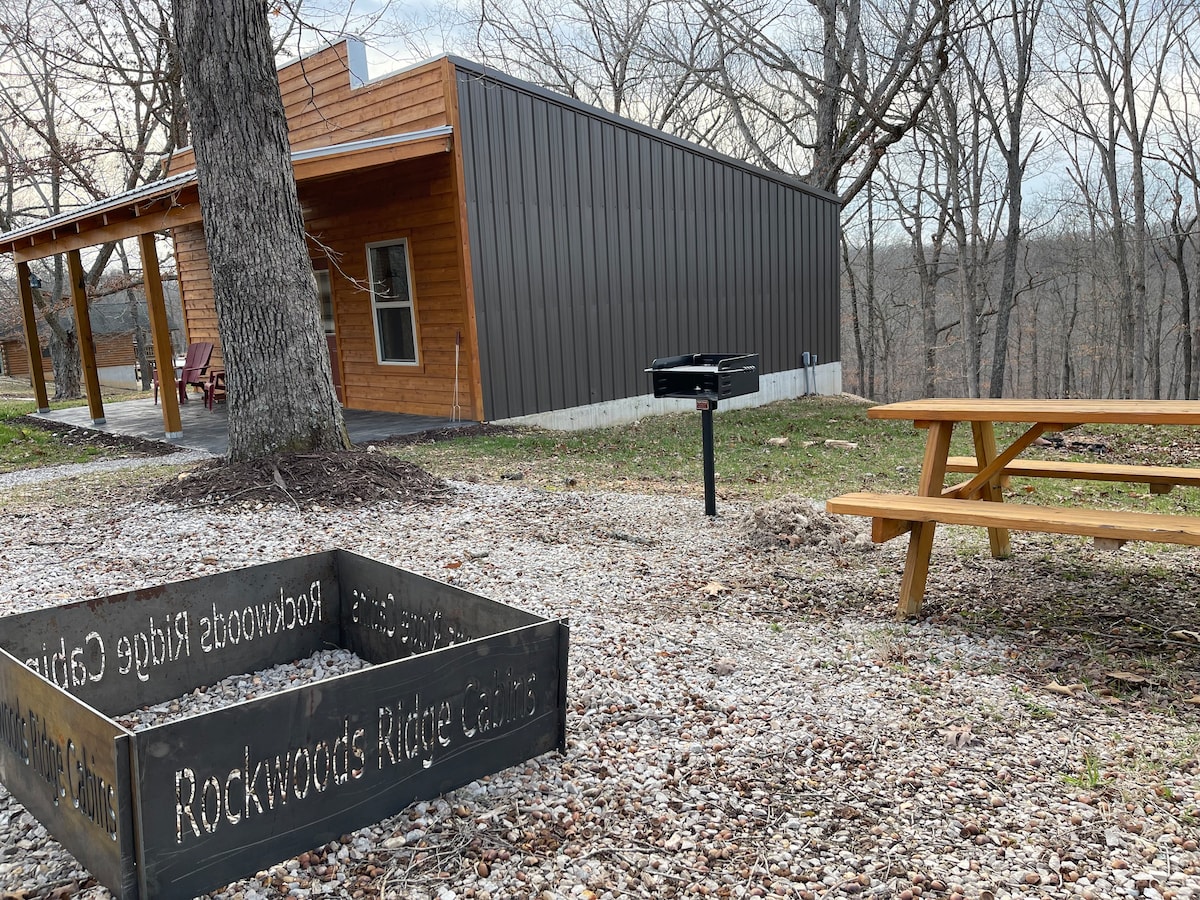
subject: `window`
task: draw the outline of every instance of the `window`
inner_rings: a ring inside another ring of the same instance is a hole
[[[387,364],[414,364],[418,363],[415,333],[415,326],[407,240],[402,239],[392,242],[368,245],[368,262],[378,362]]]
[[[317,285],[323,328],[326,335],[335,334],[335,327],[330,273],[328,269],[315,269],[314,274]]]

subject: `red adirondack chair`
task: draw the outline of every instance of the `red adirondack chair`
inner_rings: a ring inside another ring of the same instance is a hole
[[[203,388],[205,384],[204,375],[208,367],[214,345],[210,342],[197,342],[189,345],[183,365],[174,371],[175,379],[181,404],[187,402],[186,390],[189,384]],[[160,381],[159,374],[156,368],[153,379],[154,393],[154,403],[157,404]]]

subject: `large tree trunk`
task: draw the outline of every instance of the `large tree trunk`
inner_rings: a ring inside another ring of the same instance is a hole
[[[52,399],[58,400],[77,399],[83,395],[81,375],[81,363],[80,350],[77,338],[77,332],[73,329],[63,329],[61,335],[57,329],[52,329],[49,345],[55,383],[55,392]]]
[[[286,452],[339,449],[349,445],[335,393],[290,159],[286,122],[273,62],[265,4],[259,0],[172,0],[189,112],[216,309],[226,371],[231,462]]]
[[[55,390],[53,400],[79,399],[83,394],[80,354],[74,323],[71,319],[64,319],[52,298],[62,297],[65,283],[62,268],[61,257],[55,257],[53,283],[48,296],[42,290],[33,290],[32,297],[40,316],[50,330],[48,348],[50,352]],[[34,352],[33,359],[39,358],[39,352]]]

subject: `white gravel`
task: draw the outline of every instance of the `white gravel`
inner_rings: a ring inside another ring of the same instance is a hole
[[[571,624],[568,753],[543,756],[289,860],[212,895],[237,900],[291,897],[502,898],[739,897],[1200,898],[1200,724],[1195,717],[1051,693],[1019,677],[1019,646],[928,622],[890,622],[903,543],[874,552],[824,537],[818,546],[766,550],[751,540],[744,507],[723,500],[719,519],[709,520],[695,499],[544,491],[509,485],[460,484],[451,503],[430,507],[371,506],[352,511],[239,506],[186,510],[139,503],[38,507],[0,517],[0,612],[10,613],[335,547],[354,550]],[[0,897],[108,897],[23,809],[0,789]],[[810,611],[814,591],[828,600],[847,595],[879,596],[880,617]]]
[[[188,449],[162,456],[118,458],[93,462],[24,469],[8,473],[0,473],[0,492],[24,485],[38,484],[79,475],[90,475],[152,466],[171,465],[185,465],[189,463],[212,459],[213,455],[205,451]]]

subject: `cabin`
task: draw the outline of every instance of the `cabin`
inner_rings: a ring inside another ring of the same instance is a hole
[[[457,57],[446,56],[371,80],[362,43],[345,39],[278,70],[331,364],[341,401],[347,408],[575,428],[627,421],[680,403],[654,400],[646,369],[654,358],[697,352],[759,353],[761,360],[760,390],[741,404],[841,390],[839,287],[839,207],[837,198],[787,177],[745,164]],[[191,151],[176,153],[163,179],[140,189],[1,236],[0,248],[26,267],[32,260],[118,238],[139,237],[150,282],[158,266],[151,232],[169,230],[175,251],[187,342],[212,341],[217,367],[221,352]],[[153,332],[157,291],[147,283]]]
[[[108,387],[135,390],[139,387],[135,373],[136,365],[135,334],[131,331],[94,335],[95,355],[99,384]],[[30,357],[22,333],[0,336],[0,373],[15,378],[30,379]],[[43,336],[37,356],[40,360],[44,378],[53,380],[53,369],[48,340]]]
[[[148,326],[141,303],[133,302],[123,292],[91,299],[88,304],[92,340],[91,349],[100,385],[108,388],[135,391],[141,388],[138,355],[138,340],[146,338]],[[31,381],[30,358],[26,344],[26,337],[19,323],[0,332],[0,374]],[[164,286],[171,339],[178,355],[183,340],[182,317],[177,291],[172,283]],[[53,367],[49,342],[49,328],[39,321],[38,326],[40,360],[44,379],[53,380]],[[73,328],[73,311],[67,308],[59,312],[65,326]]]

